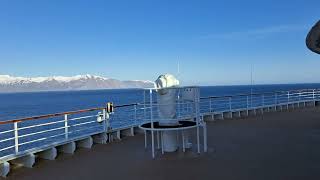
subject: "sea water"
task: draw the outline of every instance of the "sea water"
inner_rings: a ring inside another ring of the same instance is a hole
[[[12,119],[53,113],[70,111],[95,107],[101,107],[105,106],[107,102],[114,102],[115,105],[143,102],[143,90],[139,89],[116,89],[114,90],[95,90],[73,91],[47,92],[10,93],[0,93],[0,121]],[[201,97],[231,95],[247,93],[257,93],[303,89],[311,89],[320,88],[320,84],[285,84],[283,85],[257,85],[249,86],[251,85],[228,86],[209,86],[200,88]]]

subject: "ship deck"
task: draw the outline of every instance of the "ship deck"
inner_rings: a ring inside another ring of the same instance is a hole
[[[124,138],[120,141],[107,144],[96,144],[90,149],[78,149],[74,155],[62,154],[54,161],[39,159],[33,168],[16,167],[6,179],[78,179],[129,179],[133,180],[150,179],[154,180],[161,179],[264,179],[320,179],[320,107],[290,110],[289,112],[272,112],[257,116],[226,120],[219,120],[207,123],[208,133],[208,153],[196,154],[196,151],[168,153],[162,155],[158,152],[156,159],[152,159],[150,149],[144,150],[144,135],[139,135]]]

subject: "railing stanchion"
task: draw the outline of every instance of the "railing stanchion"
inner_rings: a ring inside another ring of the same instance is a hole
[[[312,96],[314,105],[315,107],[315,89],[313,89],[313,95]]]
[[[247,101],[246,102],[246,108],[248,111],[249,107],[249,96],[246,96]]]
[[[152,100],[153,101],[152,93],[153,93],[151,88],[149,92],[150,96],[150,109],[151,107],[150,112],[151,127],[151,131],[152,145],[152,157],[155,158],[154,145],[154,131],[153,116],[153,104]]]
[[[301,101],[302,93],[300,90],[299,95],[299,101]]]
[[[301,91],[299,91],[298,94],[298,109],[300,107],[301,97]]]
[[[68,116],[66,113],[64,116],[64,120],[65,134],[65,139],[68,139]]]
[[[313,88],[313,94],[312,92],[313,96],[313,100],[315,100],[315,90]]]
[[[135,103],[134,108],[134,124],[137,125],[137,106]]]
[[[143,101],[144,99],[143,103],[144,115],[143,119],[147,119],[146,112],[146,99],[145,90],[143,93]]]
[[[15,153],[17,154],[19,151],[19,141],[18,137],[19,139],[18,132],[18,122],[14,122],[14,130],[15,144]]]
[[[212,102],[210,97],[209,99],[209,111],[211,114],[212,110]]]
[[[107,130],[107,125],[106,120],[107,122],[106,116],[107,118],[106,112],[107,114],[105,107],[103,110],[103,122],[104,132],[108,131]]]

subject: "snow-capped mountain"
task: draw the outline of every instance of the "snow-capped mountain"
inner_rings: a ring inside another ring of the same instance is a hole
[[[126,81],[122,81],[114,79],[91,75],[87,74],[88,75],[80,75],[68,77],[63,76],[41,77],[35,77],[31,78],[25,77],[15,77],[8,75],[0,75],[0,92],[20,92],[43,91],[52,91],[75,90],[83,90],[106,89],[112,89],[135,88],[142,88],[153,87],[154,85],[152,81],[142,81],[138,80]]]

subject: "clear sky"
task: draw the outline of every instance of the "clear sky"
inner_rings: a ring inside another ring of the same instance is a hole
[[[180,78],[183,84],[219,85],[240,84],[250,84],[250,71],[252,66],[254,83],[287,83],[320,82],[320,56],[309,51],[305,45],[305,38],[309,29],[320,17],[320,0],[255,0],[251,1],[241,0],[202,1],[144,0],[112,1],[100,0],[0,0],[0,74],[31,77],[40,76],[90,74],[126,80],[132,79],[155,80],[160,73],[170,73],[177,74],[177,65],[180,61]]]

